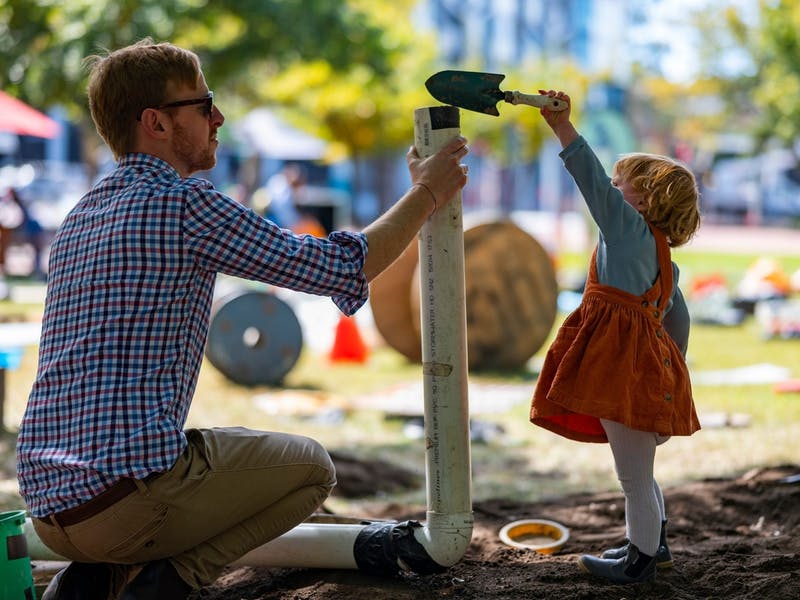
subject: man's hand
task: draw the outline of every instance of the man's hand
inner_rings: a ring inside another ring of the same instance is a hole
[[[457,136],[429,158],[421,159],[413,145],[408,151],[406,157],[412,184],[411,189],[393,206],[364,229],[368,242],[368,251],[363,271],[369,282],[392,263],[405,249],[431,214],[449,202],[467,182],[466,167],[460,162],[467,153],[466,138]]]
[[[408,150],[406,158],[412,184],[418,184],[426,188],[433,197],[433,208],[438,209],[445,205],[467,183],[467,168],[460,162],[468,152],[467,141],[463,136],[457,136],[433,155],[425,159],[420,158],[414,146]]]

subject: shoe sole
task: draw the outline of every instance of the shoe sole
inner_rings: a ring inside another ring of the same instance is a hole
[[[586,567],[581,559],[579,559],[578,564],[581,571],[588,574],[598,577],[603,577],[594,573],[593,573]],[[640,582],[635,583],[645,583],[652,582],[656,580],[655,572],[651,577]],[[607,580],[616,585],[630,585],[623,583],[618,583],[613,581]],[[670,560],[669,565],[672,566],[672,562]]]

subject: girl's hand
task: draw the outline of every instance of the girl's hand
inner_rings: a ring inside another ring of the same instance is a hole
[[[554,111],[546,107],[541,108],[540,112],[549,126],[555,130],[556,126],[565,122],[569,122],[571,111],[571,101],[569,96],[562,91],[546,90],[539,90],[539,93],[566,103],[567,109],[560,111]]]
[[[571,142],[579,136],[570,120],[571,112],[571,99],[567,94],[561,91],[547,90],[539,90],[539,93],[558,100],[566,104],[566,109],[559,111],[553,111],[546,107],[540,108],[540,113],[556,135],[561,143],[562,147],[566,147]]]

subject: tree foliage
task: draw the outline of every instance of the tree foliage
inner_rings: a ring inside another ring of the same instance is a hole
[[[800,3],[789,0],[758,0],[758,10],[755,22],[739,9],[730,6],[723,9],[724,35],[706,36],[706,51],[705,72],[717,82],[720,96],[724,102],[729,123],[734,122],[739,130],[745,130],[754,136],[757,149],[773,144],[792,149],[800,135]],[[725,57],[737,57],[738,72],[726,72]],[[711,18],[708,22],[719,21]]]
[[[411,15],[416,2],[408,0],[390,3],[376,3],[363,0],[352,0],[353,4],[369,16],[369,20],[384,31],[383,43],[393,51],[386,53],[387,73],[379,72],[364,63],[355,63],[345,77],[324,60],[297,62],[266,80],[257,82],[259,96],[270,103],[288,109],[287,118],[302,127],[332,141],[334,150],[339,155],[350,154],[363,156],[368,153],[379,153],[409,142],[412,138],[413,109],[432,103],[422,83],[429,76],[435,53],[435,41],[430,33],[416,31]]]
[[[379,76],[388,74],[388,55],[393,49],[386,46],[384,32],[369,21],[366,14],[347,3],[317,0],[176,0],[169,2],[158,0],[5,0],[0,6],[0,86],[39,107],[58,102],[70,109],[74,117],[85,116],[85,92],[86,74],[81,64],[86,56],[121,47],[146,37],[190,47],[200,55],[208,81],[236,96],[253,101],[251,82],[268,80],[274,73],[296,62],[323,59],[333,72],[344,73],[354,65],[364,66]]]
[[[189,47],[200,55],[206,77],[227,117],[235,119],[254,106],[268,104],[282,109],[283,116],[296,125],[332,142],[333,158],[395,152],[413,140],[413,112],[416,108],[438,104],[425,90],[424,81],[436,70],[465,67],[437,62],[435,32],[422,30],[412,17],[419,0],[394,0],[390,3],[356,0],[333,2],[324,0],[111,0],[5,0],[0,6],[0,87],[40,108],[61,103],[74,121],[83,123],[87,132],[92,130],[85,98],[86,73],[82,62],[87,56],[122,47],[145,37]],[[501,119],[462,111],[462,129],[470,139],[487,143],[500,163],[520,162],[534,157],[547,133],[537,109],[500,103]],[[574,65],[552,62],[528,64],[509,73],[504,88],[533,93],[541,86],[568,89],[581,98],[587,82]],[[480,65],[472,65],[473,70],[486,70]]]
[[[777,2],[760,0],[760,19],[757,27],[748,29],[736,12],[732,11],[729,16],[729,25],[736,34],[737,39],[748,51],[756,68],[751,75],[736,83],[743,84],[744,89],[752,92],[752,103],[757,115],[753,128],[757,141],[761,146],[772,140],[787,148],[792,148],[800,135],[800,3],[784,0]]]

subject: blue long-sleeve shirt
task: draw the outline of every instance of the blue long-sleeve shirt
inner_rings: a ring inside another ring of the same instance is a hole
[[[658,274],[658,263],[655,240],[646,221],[636,209],[625,201],[621,191],[614,186],[602,165],[584,138],[580,136],[563,149],[560,155],[567,169],[575,181],[599,230],[596,260],[598,280],[602,284],[614,287],[635,295],[641,295],[653,285]],[[673,262],[674,290],[664,318],[664,326],[685,356],[688,344],[689,316],[683,297],[678,287],[679,269]]]

